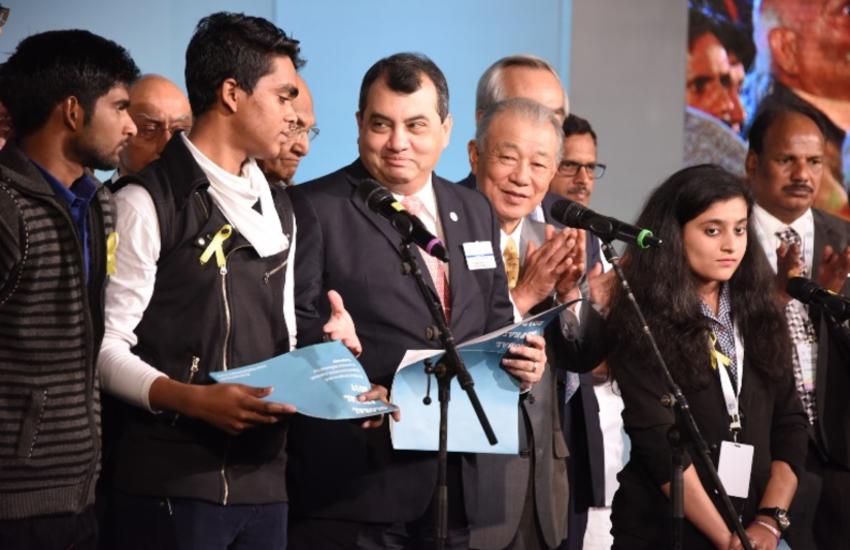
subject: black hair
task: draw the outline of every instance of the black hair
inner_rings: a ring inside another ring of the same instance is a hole
[[[139,77],[139,69],[126,50],[112,41],[84,30],[58,30],[31,35],[20,42],[15,51],[0,68],[0,101],[6,106],[12,121],[16,138],[20,139],[32,134],[45,124],[51,112],[60,102],[69,97],[76,97],[84,111],[84,124],[88,123],[93,115],[96,101],[117,85],[129,85]]]
[[[773,101],[767,103],[759,109],[748,132],[749,150],[757,155],[762,153],[766,137],[769,130],[778,119],[786,115],[795,113],[807,117],[816,125],[822,136],[827,136],[822,115],[807,105],[799,103],[788,103]]]
[[[423,54],[413,53],[398,53],[377,61],[366,73],[361,84],[358,109],[361,114],[365,112],[368,93],[372,85],[380,78],[385,77],[388,87],[395,92],[406,94],[412,94],[421,88],[423,73],[434,85],[437,92],[437,108],[441,121],[445,120],[449,112],[449,95],[447,82],[443,73],[432,60]]]
[[[296,68],[303,67],[304,61],[299,57],[300,51],[299,42],[287,36],[285,32],[266,19],[237,13],[217,12],[200,20],[186,51],[185,81],[193,116],[198,117],[206,112],[215,104],[219,87],[226,78],[233,78],[241,89],[250,94],[259,79],[271,72],[275,56],[288,56]]]
[[[630,245],[624,254],[623,268],[635,296],[642,308],[661,351],[676,381],[684,388],[697,389],[710,383],[709,322],[701,312],[697,283],[688,264],[682,235],[684,226],[716,203],[738,198],[746,200],[748,216],[752,213],[753,199],[748,187],[740,178],[715,165],[699,165],[676,172],[652,192],[637,222],[637,226],[651,228],[664,244],[656,249],[638,250],[636,245]],[[729,281],[732,315],[745,343],[748,364],[771,380],[779,380],[791,367],[791,347],[783,313],[773,298],[774,276],[761,247],[752,224],[747,225],[747,247],[740,265]],[[612,346],[609,361],[615,378],[618,366],[652,355],[640,323],[619,287],[612,297],[606,332]]]
[[[718,26],[714,19],[699,10],[689,9],[688,34],[688,51],[692,50],[696,40],[707,33],[718,35]]]
[[[595,145],[597,144],[597,136],[589,122],[585,119],[577,115],[571,113],[565,119],[562,126],[565,139],[574,135],[579,135],[590,134]]]

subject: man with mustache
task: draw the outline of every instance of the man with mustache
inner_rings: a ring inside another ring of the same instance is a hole
[[[752,125],[746,168],[756,201],[752,216],[762,247],[777,273],[777,297],[785,311],[794,348],[794,371],[798,391],[810,422],[809,452],[805,471],[799,473],[799,489],[792,506],[789,529],[787,511],[776,509],[759,510],[759,519],[786,533],[793,549],[847,548],[850,540],[846,511],[850,503],[850,453],[847,427],[850,423],[847,395],[850,390],[850,372],[846,367],[848,359],[846,348],[839,347],[846,329],[838,326],[814,307],[808,308],[784,293],[789,276],[809,276],[820,285],[832,291],[850,295],[847,276],[850,271],[850,224],[811,206],[825,175],[825,137],[816,112],[805,106],[784,106],[764,109]]]

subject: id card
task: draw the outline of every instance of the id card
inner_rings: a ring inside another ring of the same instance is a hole
[[[750,445],[727,441],[722,441],[720,451],[718,467],[718,475],[726,491],[731,497],[748,498],[754,451],[754,447]]]
[[[496,263],[491,241],[476,241],[474,242],[467,242],[462,245],[467,266],[470,271],[486,269],[495,269]]]

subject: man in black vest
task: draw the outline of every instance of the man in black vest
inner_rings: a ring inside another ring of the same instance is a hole
[[[266,19],[219,12],[201,20],[186,53],[186,84],[195,122],[189,135],[176,133],[156,160],[137,175],[117,182],[116,204],[124,246],[117,258],[119,274],[107,290],[107,325],[100,363],[105,390],[137,407],[127,407],[114,446],[112,480],[117,548],[278,549],[286,547],[287,499],[284,474],[286,423],[294,407],[263,401],[272,388],[253,388],[237,384],[211,384],[209,373],[258,362],[289,351],[295,344],[292,262],[296,240],[295,222],[285,193],[270,186],[253,159],[276,157],[297,121],[291,102],[297,93],[295,69],[301,64],[298,44]],[[333,312],[323,331],[342,340],[357,353],[360,347],[350,320],[337,295],[330,296]]]

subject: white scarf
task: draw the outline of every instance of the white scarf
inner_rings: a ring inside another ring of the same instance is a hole
[[[267,257],[281,252],[289,247],[289,240],[283,232],[279,216],[273,201],[269,185],[264,175],[257,165],[254,159],[249,159],[242,167],[241,175],[237,176],[227,172],[204,155],[185,135],[181,133],[183,141],[211,184],[208,191],[213,200],[228,221],[256,250],[261,257]],[[259,198],[262,213],[252,208]]]

